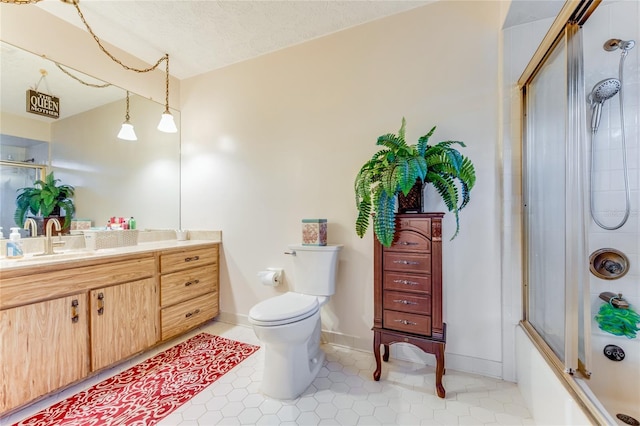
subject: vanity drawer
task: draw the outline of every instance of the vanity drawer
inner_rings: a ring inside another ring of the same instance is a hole
[[[420,335],[429,336],[432,334],[431,327],[431,317],[427,316],[390,310],[385,309],[383,315],[383,324],[384,328],[407,332]]]
[[[396,290],[427,294],[431,294],[431,275],[417,275],[402,273],[385,272],[383,279],[383,290]]]
[[[207,264],[217,264],[218,260],[218,246],[211,247],[187,249],[175,252],[165,252],[160,255],[160,272],[163,274],[176,271],[195,267]]]
[[[431,297],[418,296],[413,294],[393,291],[384,291],[383,302],[384,309],[388,309],[397,311],[427,315],[431,314]]]
[[[431,240],[425,235],[414,230],[402,230],[396,233],[396,236],[390,247],[389,247],[384,250],[389,251],[421,252],[423,253],[427,253],[431,252]]]
[[[160,291],[161,306],[163,307],[175,304],[201,295],[207,293],[215,291],[217,284],[218,268],[217,264],[212,264],[160,276]]]
[[[424,273],[429,274],[431,271],[431,254],[418,254],[399,252],[389,252],[385,251],[383,260],[384,264],[384,270],[387,271],[413,272],[418,273]]]
[[[218,292],[206,294],[170,307],[161,310],[161,339],[166,340],[183,333],[215,317],[219,313],[218,302]]]

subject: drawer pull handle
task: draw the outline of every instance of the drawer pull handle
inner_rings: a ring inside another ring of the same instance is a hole
[[[395,244],[399,245],[410,246],[414,245],[418,245],[419,244],[415,242],[411,242],[399,241]]]
[[[406,305],[416,305],[419,303],[411,301],[402,299],[394,299],[393,302],[398,303],[400,303]]]
[[[77,299],[73,299],[71,303],[71,312],[72,316],[71,319],[73,323],[77,323],[79,320],[79,316],[77,308],[79,304]]]
[[[406,285],[410,285],[414,286],[420,284],[417,282],[406,280],[393,280],[394,284],[395,283]]]
[[[104,295],[103,293],[99,293],[97,297],[98,301],[98,307],[97,311],[98,315],[102,315],[104,312]]]
[[[398,319],[393,321],[398,322],[403,324],[406,325],[417,325],[417,323],[410,321],[406,320],[402,320]]]
[[[395,260],[392,262],[396,264],[413,265],[418,265],[421,263],[417,261],[399,260]]]
[[[185,283],[184,285],[187,287],[194,284],[197,284],[201,281],[198,279],[195,280],[186,282]]]
[[[186,262],[195,261],[199,260],[199,256],[194,256],[192,257],[188,257],[183,260]]]
[[[185,314],[185,318],[188,318],[199,313],[200,313],[200,309],[196,309],[196,310],[192,312],[187,312],[189,313]]]

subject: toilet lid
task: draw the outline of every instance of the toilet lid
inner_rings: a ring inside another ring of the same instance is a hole
[[[270,298],[259,303],[252,307],[249,313],[249,320],[255,324],[272,325],[280,325],[298,321],[314,314],[319,308],[317,297],[292,292],[288,292],[280,296]]]

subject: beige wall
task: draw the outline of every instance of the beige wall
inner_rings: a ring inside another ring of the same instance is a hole
[[[94,226],[104,226],[110,217],[135,217],[138,229],[176,229],[180,227],[179,207],[180,191],[179,179],[180,171],[180,141],[175,134],[163,133],[156,129],[158,117],[162,110],[161,105],[132,94],[130,101],[130,113],[138,141],[127,141],[118,139],[117,134],[124,119],[125,99],[52,123],[51,163],[57,178],[75,187],[76,218],[92,219]],[[180,127],[180,116],[176,115],[176,124]]]
[[[21,117],[13,114],[1,112],[0,115],[0,122],[2,129],[2,134],[48,142],[51,140],[51,132],[49,123],[37,120]]]
[[[478,179],[469,207],[461,213],[462,233],[452,243],[448,239],[454,232],[454,218],[447,214],[444,226],[444,313],[448,328],[448,366],[501,375],[500,214],[497,177],[499,32],[501,12],[499,2],[440,2],[183,81],[181,86],[182,132],[182,226],[222,229],[225,235],[221,274],[221,308],[224,314],[243,320],[254,303],[292,288],[292,260],[283,253],[289,243],[299,243],[301,218],[328,218],[330,243],[344,243],[336,294],[323,310],[324,329],[337,333],[341,342],[370,350],[372,337],[372,231],[362,240],[356,236],[353,180],[360,166],[376,151],[375,141],[380,134],[397,131],[403,116],[407,119],[407,138],[411,144],[436,124],[435,140],[458,139],[468,143],[464,152],[475,161]],[[259,285],[256,274],[265,267],[285,267],[285,285],[274,289]],[[437,200],[428,203],[430,209],[442,210],[445,206]]]
[[[459,139],[468,143],[464,152],[475,161],[478,179],[469,207],[461,213],[462,233],[451,243],[446,237],[453,234],[454,224],[451,215],[447,215],[444,227],[445,320],[448,324],[447,366],[497,376],[501,375],[500,207],[497,154],[498,140],[498,77],[500,17],[505,13],[497,1],[443,1],[180,82],[172,81],[172,107],[179,95],[182,118],[182,226],[186,228],[210,228],[223,230],[221,307],[224,315],[242,321],[254,303],[287,290],[294,281],[291,260],[283,254],[288,243],[299,243],[301,218],[325,217],[329,220],[329,243],[343,243],[337,293],[323,310],[324,327],[332,339],[357,347],[371,349],[372,303],[372,231],[362,240],[355,235],[353,180],[360,166],[376,151],[375,140],[380,134],[397,131],[403,116],[408,119],[407,136],[411,144],[435,125],[439,126],[433,140]],[[99,51],[86,33],[49,16],[38,8],[1,4],[1,39],[146,96],[162,100],[162,72],[147,77],[122,71]],[[275,289],[259,286],[256,273],[269,266],[285,267],[285,285]],[[29,22],[53,29],[54,37],[43,38],[23,30]],[[420,354],[400,347],[397,355],[428,362]],[[445,207],[438,200],[427,203],[430,209],[441,210]]]

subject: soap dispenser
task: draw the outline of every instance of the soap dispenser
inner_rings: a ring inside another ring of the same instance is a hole
[[[20,228],[16,227],[12,227],[8,242],[7,243],[7,258],[14,259],[23,257],[23,252],[21,236],[19,232]]]

